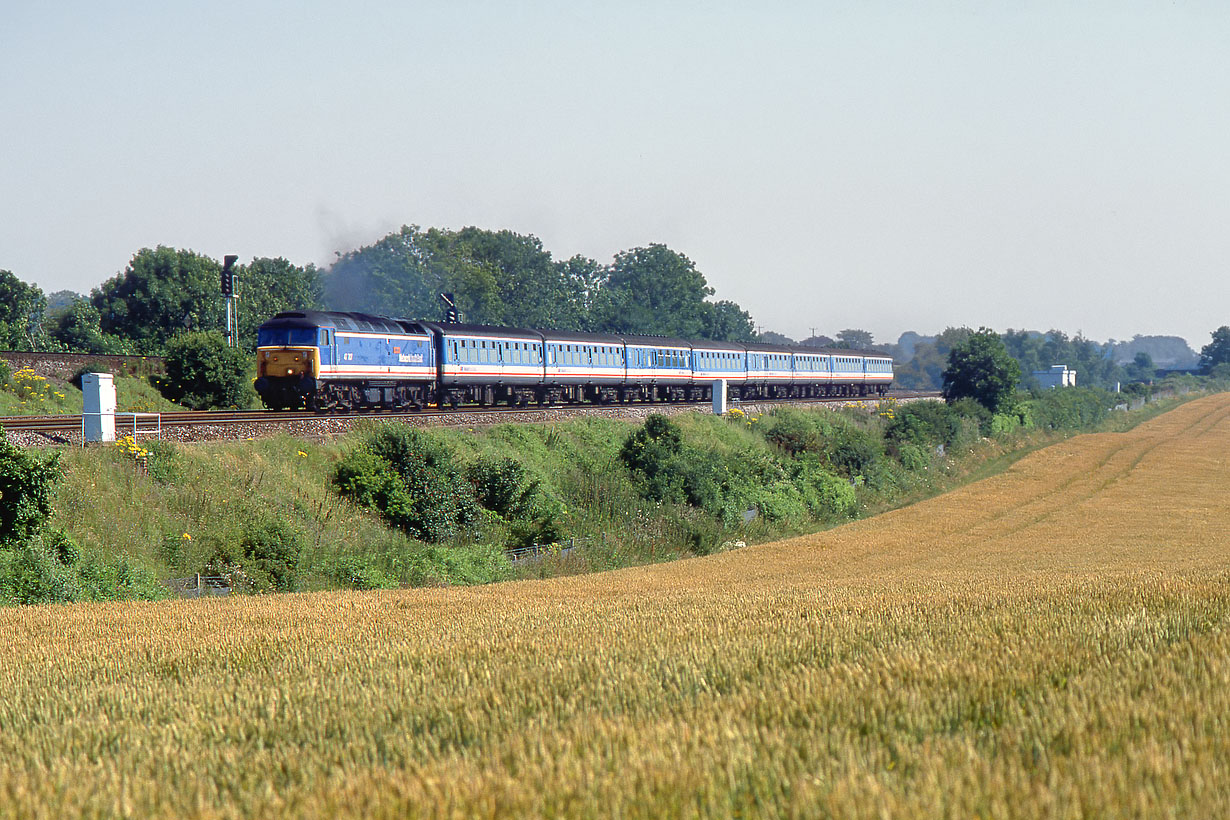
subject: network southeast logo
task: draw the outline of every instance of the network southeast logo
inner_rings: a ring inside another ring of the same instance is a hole
[[[419,353],[417,354],[399,354],[399,363],[421,363],[425,360],[423,354]]]

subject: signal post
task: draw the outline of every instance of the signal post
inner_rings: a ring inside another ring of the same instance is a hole
[[[237,294],[239,281],[238,274],[231,270],[238,259],[237,255],[231,254],[225,256],[220,278],[221,293],[226,299],[226,335],[228,346],[237,347],[238,316],[237,311]]]

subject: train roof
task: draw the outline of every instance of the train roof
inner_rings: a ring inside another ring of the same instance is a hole
[[[261,328],[294,327],[332,327],[338,330],[349,331],[400,334],[425,332],[423,324],[413,320],[396,319],[358,312],[349,312],[304,310],[281,312],[262,324]]]
[[[749,342],[742,345],[749,351],[769,353],[790,354],[797,352],[797,348],[793,346],[781,345],[756,342]]]
[[[618,334],[618,337],[630,345],[639,346],[667,348],[687,348],[693,346],[693,341],[673,337],[646,335]]]
[[[746,353],[746,344],[735,342],[708,340],[695,340],[691,342],[692,349],[700,350],[735,351],[733,352]]]
[[[545,340],[552,341],[592,343],[606,345],[619,345],[623,343],[624,337],[615,334],[599,333],[590,333],[562,330],[539,330]]]
[[[464,323],[434,322],[422,322],[423,326],[447,336],[488,337],[523,339],[535,341],[540,341],[542,337],[541,332],[531,329]]]

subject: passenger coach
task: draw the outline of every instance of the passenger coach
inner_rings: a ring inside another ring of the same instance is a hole
[[[620,334],[596,334],[397,319],[358,313],[304,311],[281,313],[264,323],[258,333],[256,390],[271,409],[305,407],[316,410],[393,409],[421,408],[429,404],[526,405],[530,403],[700,401],[710,400],[714,381],[723,380],[732,399],[802,399],[829,396],[885,395],[892,381],[892,359],[882,354],[773,345],[691,340]]]

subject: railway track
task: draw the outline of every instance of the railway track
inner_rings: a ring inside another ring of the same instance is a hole
[[[139,435],[153,435],[157,430],[172,438],[204,439],[209,438],[234,438],[234,435],[182,435],[195,429],[204,432],[206,428],[253,427],[265,433],[271,425],[295,431],[304,426],[325,426],[329,432],[344,431],[358,422],[371,419],[412,420],[423,426],[488,424],[514,420],[535,421],[562,419],[566,416],[627,413],[637,415],[665,410],[696,409],[707,406],[693,402],[660,402],[619,405],[558,405],[518,407],[494,406],[439,409],[433,406],[420,411],[396,412],[367,412],[326,414],[303,411],[178,411],[136,414],[136,429]],[[52,441],[70,441],[79,438],[82,424],[81,415],[0,417],[0,428],[11,434],[29,434]],[[878,397],[836,397],[803,401],[763,401],[742,403],[744,407],[758,409],[781,405],[801,406],[884,401]],[[116,413],[117,436],[134,430],[132,414]],[[932,398],[939,394],[914,391],[901,391],[889,394],[888,399]]]

